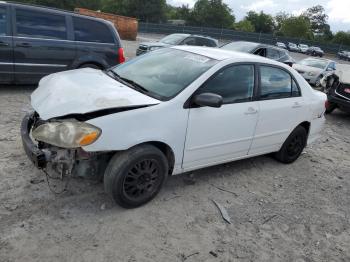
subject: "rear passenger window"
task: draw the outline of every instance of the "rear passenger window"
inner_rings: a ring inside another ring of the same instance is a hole
[[[186,38],[183,42],[183,45],[188,45],[195,46],[197,45],[196,40],[194,37],[188,37],[190,38]]]
[[[0,7],[0,36],[2,36],[6,35],[6,11],[5,7]]]
[[[75,40],[78,41],[88,42],[107,43],[114,43],[113,35],[112,34],[108,27],[104,24],[100,22],[88,19],[73,17],[74,24]]]
[[[300,91],[298,86],[289,73],[281,69],[272,67],[262,66],[260,68],[261,81],[260,86],[260,99],[276,99],[300,96]]]
[[[211,79],[208,81],[200,88],[199,93],[208,93],[206,92],[217,94],[223,97],[223,101],[225,104],[251,101],[253,96],[254,86],[254,66],[250,65],[239,65],[230,67],[224,69],[218,73]]]
[[[58,39],[67,39],[67,34],[66,21],[65,16],[31,10],[21,9],[16,9],[16,25],[17,35],[20,36],[37,38]]]
[[[217,45],[212,40],[204,38],[197,38],[196,41],[198,46],[205,46],[210,47],[214,47]]]

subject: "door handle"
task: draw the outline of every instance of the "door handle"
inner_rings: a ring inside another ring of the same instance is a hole
[[[246,110],[245,115],[250,115],[259,113],[258,112],[258,110],[254,109],[256,108],[250,107],[249,107],[247,111]]]
[[[19,43],[15,46],[20,47],[28,48],[33,46],[29,43]]]
[[[9,44],[4,42],[0,41],[0,47],[5,47],[9,46]]]
[[[295,102],[292,107],[293,108],[301,108],[302,106],[299,102]]]

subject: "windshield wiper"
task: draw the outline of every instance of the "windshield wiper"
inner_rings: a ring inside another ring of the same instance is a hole
[[[148,90],[139,84],[130,79],[123,77],[119,76],[118,74],[114,72],[119,79],[128,84],[129,87],[131,84],[131,87],[143,93],[149,93],[149,90]]]

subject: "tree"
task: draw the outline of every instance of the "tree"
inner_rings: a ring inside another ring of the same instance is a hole
[[[282,25],[287,19],[291,17],[291,15],[287,13],[283,12],[279,12],[279,14],[278,12],[274,18],[274,29],[277,33],[278,32],[281,30]]]
[[[198,26],[219,27],[228,28],[232,27],[233,23],[235,22],[235,18],[233,14],[231,9],[221,0],[198,0],[195,4],[190,16],[189,20],[190,24]]]
[[[328,16],[325,12],[325,11],[324,7],[320,5],[317,5],[307,9],[302,15],[310,21],[311,25],[311,29],[314,34],[324,34],[327,29],[328,27],[329,29],[329,25],[327,24]]]
[[[350,33],[348,32],[340,31],[338,32],[334,35],[333,42],[338,44],[349,45],[350,47]]]
[[[270,15],[263,13],[262,11],[259,13],[253,11],[249,11],[246,16],[245,19],[251,22],[251,23],[254,27],[256,32],[267,33],[272,33],[273,31],[274,26],[273,17]]]
[[[255,30],[255,29],[251,22],[245,19],[242,20],[234,25],[234,29],[238,30],[239,31],[250,32],[254,32]]]
[[[283,21],[283,22],[281,26],[281,31],[285,36],[301,38],[309,39],[312,35],[310,21],[303,16],[292,16]]]
[[[185,20],[187,21],[190,17],[190,13],[191,11],[188,5],[182,5],[181,7],[177,7],[169,5],[167,5],[166,11],[166,15],[167,19],[178,19]]]

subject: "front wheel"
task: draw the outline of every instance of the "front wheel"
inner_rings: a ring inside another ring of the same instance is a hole
[[[284,143],[280,150],[280,151],[275,154],[275,158],[279,161],[286,164],[292,163],[298,159],[305,147],[307,142],[307,132],[305,128],[301,126],[298,126],[290,135]]]
[[[126,151],[118,153],[111,159],[106,169],[104,176],[104,185],[106,193],[113,197],[116,203],[125,208],[136,208],[152,200],[158,193],[166,180],[168,172],[168,163],[164,154],[157,148],[151,145],[142,145],[130,149]]]

